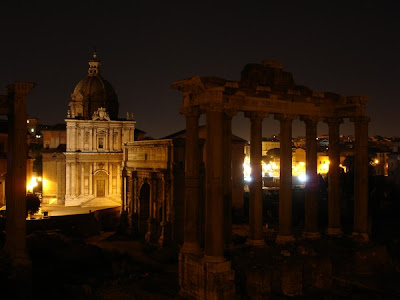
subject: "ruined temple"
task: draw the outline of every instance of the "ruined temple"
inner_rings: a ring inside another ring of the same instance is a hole
[[[298,118],[306,123],[306,174],[307,178],[305,202],[305,222],[302,235],[306,238],[319,238],[321,234],[318,227],[317,152],[317,122],[326,122],[329,129],[329,161],[328,226],[325,234],[337,236],[342,234],[340,215],[340,169],[339,164],[340,158],[339,141],[340,125],[345,117],[354,123],[355,137],[354,216],[353,235],[364,240],[368,240],[368,126],[369,118],[365,115],[367,96],[344,96],[329,92],[317,92],[303,86],[296,85],[292,75],[284,70],[280,62],[267,60],[259,64],[247,64],[241,73],[241,79],[236,81],[213,77],[202,77],[198,76],[173,82],[172,87],[182,92],[183,100],[181,112],[186,118],[185,186],[184,199],[184,242],[180,252],[179,263],[179,281],[182,295],[197,299],[230,299],[234,297],[234,272],[231,267],[231,263],[223,254],[231,245],[232,226],[229,212],[232,206],[232,192],[231,121],[235,115],[242,112],[250,119],[251,152],[250,156],[251,172],[249,224],[250,230],[247,242],[251,247],[264,247],[261,161],[262,157],[262,120],[272,115],[280,124],[280,148],[279,229],[275,243],[283,244],[295,241],[292,225],[292,121]],[[201,184],[200,176],[203,163],[199,154],[198,121],[201,114],[206,114],[207,140],[205,170],[205,185]]]

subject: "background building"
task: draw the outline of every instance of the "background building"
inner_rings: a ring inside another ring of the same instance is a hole
[[[128,113],[125,119],[118,119],[118,113],[119,105],[117,96],[111,84],[102,77],[100,71],[100,62],[95,51],[89,63],[88,75],[77,84],[72,93],[66,120],[66,129],[51,129],[44,132],[43,175],[43,194],[45,203],[56,203],[70,206],[85,205],[96,206],[121,205],[121,180],[122,148],[123,144],[134,141],[135,122],[132,114]]]

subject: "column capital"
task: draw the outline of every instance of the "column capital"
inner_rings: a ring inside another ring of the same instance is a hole
[[[201,113],[199,107],[197,106],[191,106],[189,107],[182,107],[180,111],[180,114],[182,114],[186,116],[187,117],[199,117]]]
[[[335,124],[339,124],[343,123],[343,119],[342,118],[332,117],[325,117],[327,118],[323,118],[323,121],[328,124],[328,126]]]
[[[351,122],[358,123],[367,123],[371,121],[369,120],[371,120],[369,116],[354,116],[356,117],[351,117],[350,120]]]
[[[278,113],[274,115],[274,119],[277,120],[281,121],[288,120],[292,121],[297,118],[297,116],[293,114],[279,113]]]
[[[225,109],[224,112],[225,114],[224,115],[226,119],[232,119],[233,116],[237,115],[238,111],[237,110],[228,108],[229,109]]]
[[[266,117],[268,117],[269,114],[265,112],[255,111],[246,111],[245,113],[244,111],[244,116],[251,119],[251,120],[256,119],[262,119]]]
[[[320,117],[316,116],[312,116],[302,115],[304,116],[300,116],[300,120],[306,123],[306,124],[315,125],[320,121]]]

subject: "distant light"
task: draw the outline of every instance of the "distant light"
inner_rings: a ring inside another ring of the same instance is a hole
[[[33,133],[34,132],[34,128],[31,128],[31,132]]]
[[[28,125],[29,124],[29,120],[27,120]]]
[[[250,177],[244,177],[244,180],[247,182],[251,182],[252,180],[252,178]]]
[[[377,159],[375,159],[374,162],[375,164],[379,164],[379,160]]]
[[[300,174],[298,177],[299,181],[304,182],[308,181],[307,180],[307,178],[306,174]]]

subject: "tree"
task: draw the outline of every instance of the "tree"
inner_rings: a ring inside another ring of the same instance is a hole
[[[30,193],[26,195],[26,215],[30,214],[34,214],[38,212],[41,204],[39,197],[36,194]]]

